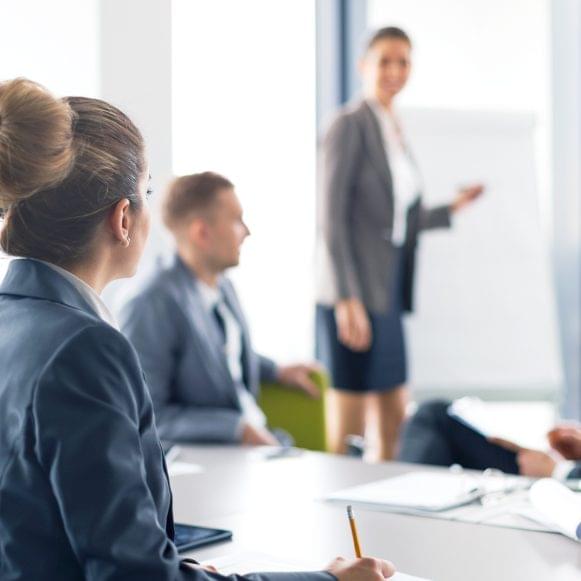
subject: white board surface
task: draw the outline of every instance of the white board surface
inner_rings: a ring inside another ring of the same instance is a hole
[[[431,205],[449,202],[459,185],[481,181],[486,184],[486,193],[478,202],[454,218],[453,230],[425,233],[421,241],[416,292],[416,313],[407,320],[412,384],[418,389],[456,390],[467,393],[491,390],[559,390],[562,379],[557,330],[557,321],[548,243],[540,225],[534,142],[534,117],[528,114],[512,113],[412,110],[402,113],[407,135],[422,172],[425,184],[425,203]]]

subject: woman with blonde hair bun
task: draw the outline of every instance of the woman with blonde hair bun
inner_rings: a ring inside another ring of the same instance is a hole
[[[5,580],[146,580],[225,579],[214,570],[180,560],[175,545],[169,482],[154,422],[152,403],[135,350],[119,331],[99,294],[111,280],[134,275],[149,230],[148,171],[142,135],[128,117],[105,101],[80,97],[56,98],[39,85],[25,79],[0,83],[0,209],[5,219],[0,236],[1,250],[15,257],[0,288],[0,544],[0,579]],[[334,577],[342,581],[377,581],[392,574],[394,568],[382,561],[366,559],[350,562],[336,559],[325,572],[248,575],[248,579],[280,581],[325,581]]]

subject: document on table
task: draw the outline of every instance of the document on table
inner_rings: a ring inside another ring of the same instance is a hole
[[[254,572],[286,572],[316,570],[320,570],[321,567],[292,563],[264,554],[252,552],[241,552],[220,557],[203,562],[202,565],[212,565],[218,569],[219,573],[225,575],[229,575],[237,573],[242,575]],[[398,572],[389,580],[398,581],[430,581],[430,580]]]
[[[362,485],[351,487],[328,495],[325,500],[357,504],[369,505],[375,508],[388,510],[405,508],[419,511],[436,512],[445,510],[471,502],[481,496],[483,492],[476,477],[466,474],[418,471]],[[493,478],[488,478],[486,486],[495,485],[498,491],[502,488],[505,479],[498,479],[497,484]]]

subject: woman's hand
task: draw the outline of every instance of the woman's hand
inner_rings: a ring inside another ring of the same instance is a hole
[[[365,351],[370,348],[372,340],[372,333],[370,321],[365,308],[361,301],[355,298],[340,300],[335,306],[335,316],[339,341],[353,351]]]
[[[467,186],[460,189],[456,197],[452,203],[451,206],[452,211],[455,213],[464,208],[470,204],[483,193],[485,187],[481,184],[474,184],[476,185]]]
[[[395,568],[392,563],[383,560],[367,557],[351,560],[346,560],[341,557],[339,557],[330,563],[326,570],[333,575],[340,581],[380,581],[393,576],[395,572]]]

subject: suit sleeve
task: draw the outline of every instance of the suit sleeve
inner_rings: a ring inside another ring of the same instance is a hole
[[[148,579],[159,581],[227,581],[327,581],[333,576],[322,572],[287,574],[257,574],[227,577],[197,569],[193,569],[181,562],[173,543],[167,536],[164,523],[159,522],[157,509],[147,483],[140,437],[141,417],[150,405],[144,389],[137,361],[128,343],[111,327],[97,326],[88,328],[71,338],[43,373],[37,387],[33,405],[37,457],[50,482],[71,547],[88,581],[134,581]]]
[[[261,383],[273,383],[277,381],[278,375],[278,367],[276,363],[271,359],[262,355],[257,355],[259,362],[259,375]]]
[[[340,115],[327,132],[323,145],[323,173],[321,215],[322,236],[329,254],[340,298],[362,298],[362,293],[351,242],[350,208],[354,180],[356,175],[361,144],[359,134],[352,119],[346,115]]]
[[[578,462],[572,470],[567,474],[567,478],[575,478],[580,479],[581,477],[581,462]]]
[[[432,208],[427,208],[422,204],[420,204],[419,213],[419,230],[427,230],[443,228],[449,228],[451,225],[451,209],[449,205],[445,205]]]
[[[171,441],[192,442],[236,442],[240,440],[242,415],[239,410],[228,408],[199,408],[172,401],[172,382],[181,357],[180,345],[183,344],[177,305],[171,303],[165,296],[150,293],[137,296],[124,307],[121,314],[121,323],[123,332],[137,351],[154,404],[156,419],[160,437]]]

